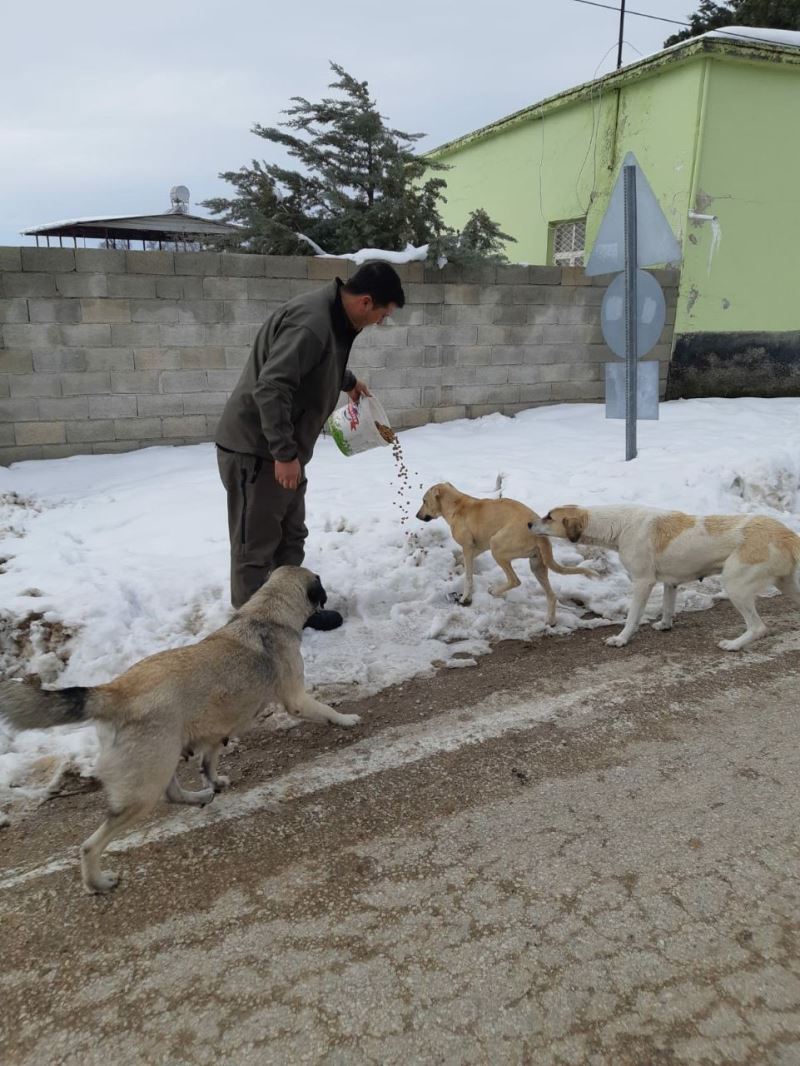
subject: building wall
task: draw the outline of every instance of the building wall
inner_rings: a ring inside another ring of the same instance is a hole
[[[148,445],[189,443],[212,439],[216,421],[263,320],[284,301],[356,269],[348,260],[225,254],[19,248],[0,248],[0,462],[132,449]],[[611,357],[599,330],[599,310],[607,278],[589,284],[582,271],[549,267],[483,267],[476,270],[428,269],[417,263],[400,267],[408,303],[388,325],[366,330],[354,345],[350,366],[372,386],[396,428],[499,411],[509,415],[541,403],[602,399],[604,364]],[[677,287],[675,274],[664,274],[669,311],[664,336],[650,357],[660,359],[662,386],[666,380]]]

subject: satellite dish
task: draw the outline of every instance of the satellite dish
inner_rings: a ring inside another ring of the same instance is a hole
[[[188,188],[184,185],[176,185],[171,188],[170,193],[170,198],[172,206],[172,213],[187,213],[190,199],[190,193]]]

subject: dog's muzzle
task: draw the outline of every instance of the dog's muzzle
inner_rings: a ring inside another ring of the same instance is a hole
[[[420,520],[427,522],[431,521],[433,518],[433,516],[421,513],[417,513],[416,517]]]

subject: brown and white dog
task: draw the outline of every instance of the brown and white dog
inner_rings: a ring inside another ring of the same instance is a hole
[[[416,517],[425,522],[442,516],[449,525],[453,537],[463,550],[465,569],[465,584],[460,603],[466,606],[472,603],[474,559],[488,550],[506,575],[506,584],[490,590],[493,596],[499,597],[522,584],[510,563],[516,559],[527,558],[532,572],[544,590],[547,600],[547,625],[554,625],[557,599],[548,579],[548,568],[560,574],[578,574],[593,578],[597,576],[594,571],[578,567],[563,567],[554,560],[552,549],[546,537],[534,535],[529,531],[529,523],[538,520],[538,515],[527,506],[512,499],[480,499],[465,495],[448,482],[433,485],[426,492]]]
[[[773,518],[757,516],[694,516],[675,511],[663,511],[633,506],[606,506],[590,508],[568,505],[555,508],[541,519],[529,522],[531,532],[614,549],[633,581],[633,593],[624,629],[605,643],[619,648],[627,644],[638,629],[650,593],[656,581],[664,584],[662,619],[653,625],[661,631],[672,627],[678,585],[719,574],[726,594],[745,620],[747,630],[737,638],[718,642],[722,650],[735,651],[747,646],[765,634],[767,628],[754,606],[757,595],[773,585],[800,607],[800,536]]]

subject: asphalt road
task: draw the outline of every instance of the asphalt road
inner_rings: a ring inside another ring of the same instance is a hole
[[[102,793],[78,789],[0,831],[0,1056],[5,1064],[418,1063],[656,1066],[678,1063],[800,1064],[800,873],[797,612],[778,598],[761,602],[771,633],[751,650],[733,655],[719,651],[715,642],[741,626],[728,604],[681,617],[671,634],[645,629],[626,650],[605,647],[606,629],[499,646],[474,668],[451,669],[339,707],[364,715],[364,726],[349,733],[309,726],[277,733],[269,721],[222,761],[234,787],[205,811],[163,807],[107,857],[123,879],[117,893],[102,899],[82,894],[75,847],[102,818]]]

